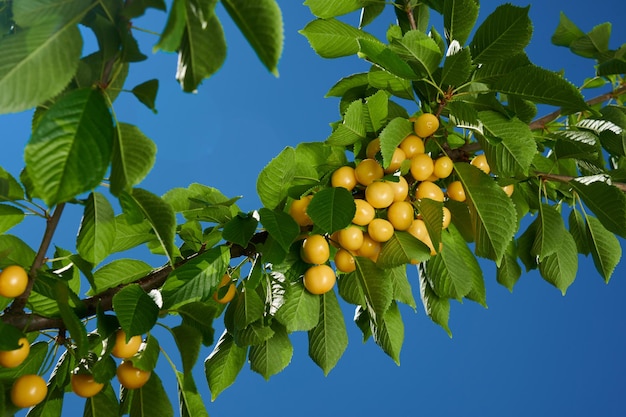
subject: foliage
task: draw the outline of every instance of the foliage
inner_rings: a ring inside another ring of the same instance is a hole
[[[138,370],[153,371],[160,353],[159,341],[150,332],[158,324],[177,322],[170,330],[182,357],[182,370],[173,363],[182,415],[208,415],[191,373],[204,346],[214,346],[203,364],[213,400],[234,382],[247,359],[252,370],[268,378],[285,368],[292,358],[291,332],[308,331],[310,357],[327,375],[340,360],[348,341],[340,301],[355,305],[355,324],[398,364],[405,330],[398,303],[414,308],[417,290],[427,315],[449,333],[450,299],[486,304],[484,278],[477,257],[495,262],[498,282],[512,290],[524,270],[538,269],[544,279],[564,294],[576,278],[578,255],[590,256],[601,278],[608,283],[622,255],[617,236],[626,237],[626,111],[623,104],[626,47],[609,50],[610,27],[602,24],[585,34],[563,14],[552,42],[592,60],[597,74],[578,89],[559,74],[534,65],[524,52],[533,31],[527,9],[504,3],[477,27],[479,8],[477,0],[433,2],[357,0],[344,1],[306,0],[314,19],[301,30],[317,54],[326,59],[357,55],[371,65],[369,71],[348,75],[331,87],[327,95],[340,98],[341,115],[326,140],[286,148],[261,171],[256,184],[262,207],[252,213],[241,213],[236,200],[205,184],[175,188],[160,196],[138,186],[154,164],[156,146],[138,127],[122,121],[114,106],[132,63],[147,59],[133,38],[133,24],[150,8],[167,11],[163,0],[128,2],[117,0],[0,0],[0,113],[34,111],[31,137],[25,147],[25,167],[18,177],[0,168],[0,268],[18,264],[30,272],[27,291],[14,299],[1,298],[0,348],[11,351],[25,334],[33,344],[27,360],[15,369],[0,369],[0,405],[4,416],[16,412],[7,395],[12,382],[22,375],[43,372],[59,345],[65,349],[49,379],[47,397],[28,414],[58,415],[72,372],[87,372],[106,387],[85,406],[85,416],[99,409],[127,415],[172,415],[172,407],[158,375],[153,372],[147,384],[136,390],[122,389],[120,401],[112,391],[116,362],[109,356],[119,327],[129,336],[146,335],[141,350],[129,360]],[[311,294],[301,279],[311,267],[301,255],[302,239],[313,234],[327,237],[331,260],[340,246],[348,246],[347,229],[366,240],[375,234],[371,221],[354,226],[358,200],[367,199],[367,184],[358,168],[367,158],[382,172],[372,180],[399,186],[406,180],[412,227],[397,227],[389,204],[377,206],[374,216],[393,224],[391,237],[352,250],[352,270],[342,272],[334,261],[338,290]],[[179,54],[176,77],[184,91],[191,92],[220,68],[226,53],[226,41],[215,9],[217,0],[173,0],[155,49]],[[282,49],[282,17],[275,1],[220,1],[269,71],[275,74]],[[451,173],[418,178],[410,157],[393,166],[395,154],[419,123],[422,114],[434,114],[437,125],[420,140],[431,163],[447,155],[455,163]],[[67,204],[83,207],[75,247],[50,249],[56,226]],[[41,246],[34,249],[10,232],[29,212],[47,220]],[[159,82],[149,80],[126,90],[153,111]],[[381,40],[365,30],[391,6],[398,18]],[[131,250],[142,245],[165,260],[156,268],[133,257]],[[334,172],[346,166],[356,169],[354,186],[334,186]],[[80,28],[94,32],[100,49],[81,58],[83,40]],[[460,182],[465,201],[444,196],[450,182]],[[611,91],[586,102],[581,90],[603,86]],[[417,267],[420,288],[410,288],[406,267]],[[233,301],[220,303],[228,288],[225,278],[238,286]],[[362,11],[358,28],[345,23],[341,16]],[[222,317],[227,330],[215,340],[212,321]],[[443,14],[443,28],[429,27],[430,13]],[[58,336],[48,345],[37,338],[56,328]],[[549,114],[535,120],[538,109],[552,108]],[[486,157],[487,165],[479,167],[477,155]],[[447,210],[451,215],[451,224],[442,226]],[[304,204],[301,214],[293,212],[298,204]],[[513,184],[512,195],[503,190]]]

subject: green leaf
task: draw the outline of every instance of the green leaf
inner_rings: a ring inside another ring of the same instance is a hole
[[[202,342],[202,335],[198,329],[187,324],[182,324],[171,329],[177,346],[180,353],[183,367],[183,372],[186,374],[191,374],[193,368],[197,361],[199,355]]]
[[[519,7],[509,4],[505,4],[497,7],[493,13],[487,17],[483,23],[478,27],[470,44],[471,53],[475,63],[484,63],[503,60],[514,56],[523,51],[530,41],[532,34],[532,24],[528,16],[529,6],[525,7]]]
[[[176,310],[180,315],[184,324],[190,326],[198,330],[202,335],[202,345],[209,346],[213,344],[214,330],[212,324],[213,319],[216,315],[217,311],[214,307],[208,305],[201,302],[193,302],[180,306]]]
[[[567,233],[561,214],[555,207],[545,204],[541,204],[539,211],[539,215],[535,221],[535,239],[531,251],[531,255],[536,256],[540,262],[546,257],[556,252],[561,243],[564,234]]]
[[[478,16],[479,6],[477,0],[445,0],[443,7],[444,26],[446,37],[449,44],[455,39],[460,45],[464,45],[473,29]]]
[[[412,124],[406,119],[398,117],[391,120],[381,132],[379,136],[380,140],[381,153],[383,158],[383,167],[388,167],[395,151],[395,150],[405,137],[413,132]]]
[[[186,188],[174,188],[167,192],[162,198],[171,205],[175,212],[180,212],[187,220],[202,221],[224,224],[240,211],[235,203],[239,197],[229,199],[225,196],[217,189],[200,184],[195,183]]]
[[[10,265],[20,265],[28,270],[35,257],[35,251],[23,241],[19,238],[13,235],[7,234],[2,234],[0,237],[0,268],[4,268]]]
[[[356,10],[364,6],[365,0],[344,0],[339,2],[332,0],[306,0],[303,4],[309,7],[312,14],[317,17],[325,19],[345,14]]]
[[[243,248],[247,247],[256,230],[259,221],[251,214],[247,214],[240,213],[240,214],[232,218],[229,222],[224,225],[223,232],[223,237],[226,241],[241,245]]]
[[[516,118],[510,119],[497,112],[491,111],[479,112],[479,117],[483,125],[480,138],[486,137],[493,140],[481,140],[481,145],[485,152],[489,165],[496,174],[503,177],[526,177],[534,157],[537,152],[537,147],[532,133],[527,124]]]
[[[255,51],[257,55],[269,71],[278,76],[277,65],[282,52],[283,44],[283,25],[281,11],[275,0],[263,0],[251,2],[246,0],[222,0],[222,3],[226,10]]]
[[[3,234],[10,229],[23,221],[25,214],[22,210],[17,207],[10,205],[4,204],[0,204],[0,234]]]
[[[606,229],[626,239],[626,195],[616,187],[606,182],[606,178],[599,176],[597,177],[581,177],[568,183],[576,191],[587,207],[596,215],[598,219]]]
[[[443,56],[442,52],[436,42],[430,37],[424,33],[416,30],[411,30],[405,34],[403,38],[392,42],[389,49],[394,52],[409,63],[410,66],[418,78],[432,78],[433,73],[437,70]]]
[[[157,320],[159,312],[159,306],[156,305],[154,300],[137,284],[131,284],[120,290],[113,298],[113,307],[119,321],[121,327],[125,332],[127,336],[131,337],[135,335],[140,335],[149,332],[155,324]]]
[[[383,91],[378,91],[374,94],[366,99],[366,122],[367,130],[373,132],[377,132],[386,124],[388,117],[388,109],[389,97],[387,93]]]
[[[381,2],[379,3],[373,3],[364,5],[361,14],[360,18],[359,27],[363,27],[373,22],[385,9],[386,4]]]
[[[377,323],[382,320],[385,313],[391,304],[393,295],[393,288],[391,280],[385,277],[386,273],[370,260],[366,258],[356,257],[356,269],[353,273],[364,296],[365,306],[370,317]]]
[[[129,3],[126,3],[122,11],[123,15],[128,18],[135,18],[141,16],[146,12],[148,8],[153,8],[164,11],[166,10],[166,5],[164,0],[135,0]]]
[[[282,211],[272,210],[266,208],[262,208],[259,210],[260,220],[263,226],[279,245],[286,251],[288,251],[291,245],[300,232],[300,228],[290,215]]]
[[[438,297],[430,285],[426,270],[424,268],[418,267],[421,299],[426,313],[433,321],[439,325],[452,337],[452,334],[448,324],[450,309],[450,303],[448,299]]]
[[[27,172],[34,185],[34,193],[50,206],[72,199],[77,195],[92,189],[102,181],[110,162],[113,139],[113,127],[110,112],[100,91],[87,88],[73,91],[65,95],[42,116],[25,148],[25,159]]]
[[[237,299],[233,321],[235,330],[244,329],[253,323],[263,319],[265,312],[265,303],[257,292],[248,286],[249,281],[244,281],[246,286]]]
[[[170,417],[174,415],[172,406],[167,394],[163,387],[162,381],[154,371],[147,382],[143,387],[133,391],[130,406],[130,417],[145,417],[149,416]]]
[[[216,72],[222,65],[226,56],[226,45],[223,30],[220,22],[216,15],[212,13],[206,18],[206,22],[202,22],[195,12],[193,2],[186,2],[186,25],[178,51],[178,65],[176,77],[185,92],[194,92],[202,81]],[[204,3],[211,0],[200,0]]]
[[[155,105],[156,97],[159,85],[159,79],[152,79],[135,86],[131,91],[139,101],[151,110],[156,114],[157,112]]]
[[[365,55],[372,62],[381,68],[401,78],[413,80],[419,78],[412,69],[399,54],[395,52],[380,41],[373,39],[358,39],[359,48],[359,52]]]
[[[472,289],[475,276],[482,281],[482,271],[475,257],[458,231],[451,225],[448,230],[442,233],[442,238],[443,246],[441,251],[435,256],[427,262],[427,274],[430,286],[435,293],[440,298],[450,298],[460,300],[464,297],[469,294]]]
[[[138,127],[124,123],[119,123],[117,126],[113,150],[110,180],[111,186],[111,193],[118,196],[122,190],[129,190],[134,186],[140,183],[151,170],[155,161],[157,148],[153,141],[147,137],[140,131]]]
[[[353,55],[359,52],[359,39],[365,39],[376,40],[373,36],[350,25],[342,22],[333,18],[327,19],[319,19],[312,21],[305,26],[299,33],[305,36],[316,53],[324,58],[335,58],[345,56]]]
[[[204,362],[205,372],[211,394],[212,401],[214,401],[218,396],[221,393],[233,383],[245,363],[248,349],[240,347],[235,344],[232,335],[225,331],[222,335],[211,353]]]
[[[574,281],[578,267],[578,262],[576,245],[572,236],[567,232],[562,235],[560,243],[555,252],[545,257],[539,264],[539,270],[543,278],[560,290],[564,296],[567,289]]]
[[[171,206],[159,197],[145,190],[135,187],[132,191],[131,198],[151,225],[161,246],[168,257],[169,263],[173,265],[176,254],[176,249],[174,242],[176,231],[176,220],[174,211]]]
[[[471,55],[468,48],[464,48],[454,53],[447,55],[443,65],[442,78],[440,85],[445,88],[448,86],[458,86],[466,82],[474,69],[471,60]],[[475,0],[467,0],[472,4]]]
[[[410,81],[396,76],[376,66],[372,66],[368,75],[367,81],[371,87],[388,92],[398,97],[410,100],[413,100],[414,96]]]
[[[397,303],[393,302],[385,313],[381,322],[376,325],[373,335],[375,341],[383,350],[387,354],[392,358],[397,365],[400,365],[400,353],[404,338],[404,326]]]
[[[318,324],[308,332],[309,347],[308,350],[310,358],[323,370],[325,377],[333,369],[343,354],[348,344],[348,337],[345,323],[342,311],[334,291],[330,291],[320,296],[315,298],[319,306],[319,316],[316,320]]]
[[[401,231],[396,231],[390,240],[384,244],[377,260],[377,265],[382,268],[390,268],[414,262],[422,262],[430,259],[430,249],[426,245],[409,233]]]
[[[596,217],[586,216],[586,230],[590,249],[594,264],[596,268],[607,284],[621,259],[622,251],[619,241],[614,234],[608,231]]]
[[[147,275],[153,269],[150,265],[140,260],[132,259],[116,259],[96,270],[93,274],[94,287],[90,290],[90,294],[95,294],[100,293],[108,289],[131,283]]]
[[[230,254],[227,246],[217,246],[195,257],[172,271],[162,289],[164,304],[164,308],[171,308],[195,301],[205,301],[209,299],[218,287],[221,280],[227,269],[230,259]]]
[[[70,306],[69,304],[70,290],[65,282],[57,281],[55,291],[56,299],[60,314],[63,320],[64,325],[69,332],[72,339],[76,346],[76,354],[78,358],[84,358],[89,350],[86,328]]]
[[[308,331],[317,326],[320,318],[320,304],[319,297],[306,291],[301,281],[297,281],[290,284],[284,303],[275,314],[275,318],[283,325],[289,333],[297,331]]]
[[[185,29],[187,17],[186,0],[174,0],[171,5],[167,21],[165,27],[161,33],[159,40],[153,48],[153,52],[160,50],[167,52],[176,52],[181,42]]]
[[[350,224],[356,211],[356,206],[353,198],[350,192],[342,187],[327,188],[315,193],[307,209],[307,213],[319,229],[326,233],[330,234],[338,230],[342,229]]]
[[[365,107],[361,100],[354,100],[348,107],[343,117],[343,121],[331,134],[326,140],[327,145],[342,146],[350,145],[366,137],[366,132]]]
[[[1,167],[0,168],[0,200],[5,201],[16,201],[24,199],[24,190],[18,181],[8,172]]]
[[[83,417],[104,417],[108,415],[114,415],[118,412],[120,407],[116,393],[110,384],[106,384],[102,391],[92,397],[87,399],[85,402]]]
[[[504,75],[498,79],[494,85],[495,89],[503,93],[516,96],[529,101],[557,106],[562,108],[562,114],[569,114],[588,109],[588,106],[579,90],[572,84],[557,73],[532,65],[528,65],[516,69],[511,72]]]
[[[498,267],[509,242],[513,237],[517,227],[517,214],[511,199],[507,196],[493,179],[474,166],[466,163],[455,163],[455,170],[466,192],[476,244],[475,251],[478,256],[486,257],[495,261]]]
[[[121,214],[115,217],[115,227],[116,231],[115,240],[111,251],[112,253],[125,251],[152,240],[156,239],[149,222],[144,220],[134,224],[129,224],[126,214]]]
[[[406,264],[398,267],[391,268],[388,270],[390,278],[392,282],[393,290],[393,299],[397,301],[405,304],[411,307],[415,310],[416,308],[416,303],[413,294],[412,288],[408,280]]]
[[[262,344],[273,337],[275,333],[272,327],[263,323],[262,321],[257,321],[244,328],[234,332],[235,343],[240,346],[249,346]]]
[[[187,372],[183,373],[176,371],[180,409],[181,417],[209,417],[209,415],[204,404],[202,397],[198,391],[191,372]]]
[[[145,348],[143,345],[138,354],[129,359],[136,368],[146,371],[153,371],[156,367],[161,351],[161,349],[157,339],[150,334],[148,334],[145,343]]]
[[[77,10],[71,16],[51,15],[43,22],[0,39],[0,48],[3,52],[0,62],[0,113],[8,113],[25,111],[58,95],[71,80],[77,70],[82,49],[82,37],[76,24],[85,10]],[[20,4],[28,4],[25,0]]]
[[[13,326],[8,324],[5,324],[4,321],[0,320],[0,351],[8,351],[18,349],[21,345],[18,343],[20,338],[24,337],[24,334],[20,330]]]
[[[497,282],[506,287],[511,293],[514,286],[521,276],[522,272],[517,260],[517,248],[515,244],[515,240],[511,240],[503,257],[500,265],[496,271],[496,278]]]
[[[357,73],[343,78],[333,85],[330,90],[326,93],[325,97],[340,97],[344,96],[347,92],[353,89],[357,89],[364,88],[368,86],[368,80],[369,76],[368,73]]]
[[[92,192],[89,196],[87,200],[77,237],[76,247],[81,257],[92,264],[98,264],[106,258],[110,253],[114,243],[116,231],[115,228],[115,215],[111,205],[103,194],[96,192]]]
[[[274,209],[280,205],[287,196],[287,192],[294,177],[296,170],[296,153],[294,148],[290,147],[286,147],[283,151],[269,162],[259,174],[256,185],[258,195],[264,207]]]
[[[611,33],[611,23],[607,22],[596,26],[587,34],[574,40],[569,46],[572,52],[581,56],[588,58],[596,58],[601,56],[608,51],[610,35]]]
[[[568,19],[566,15],[561,11],[559,23],[553,35],[552,36],[551,40],[554,45],[561,46],[569,47],[574,41],[584,36],[585,36],[584,32],[577,27],[572,21]]]
[[[273,327],[274,331],[274,335],[269,339],[260,344],[256,345],[250,347],[248,358],[250,362],[250,366],[253,371],[259,373],[267,380],[272,376],[283,370],[290,362],[293,354],[293,347],[286,331],[282,326],[275,324]]]

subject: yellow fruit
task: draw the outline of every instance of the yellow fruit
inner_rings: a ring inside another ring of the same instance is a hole
[[[375,240],[366,232],[363,236],[363,243],[358,251],[358,255],[364,257],[368,258],[375,262],[376,262],[381,249],[381,243]]]
[[[355,225],[366,226],[375,216],[375,210],[370,203],[365,200],[361,199],[355,199],[356,211],[352,221]]]
[[[26,408],[34,406],[40,403],[45,399],[48,390],[47,385],[43,378],[38,375],[30,374],[25,374],[16,379],[11,388],[10,397],[13,404],[17,407],[22,408]]]
[[[411,160],[410,172],[414,179],[418,181],[423,181],[428,179],[433,173],[434,168],[434,164],[432,158],[427,154],[422,153],[414,156]]]
[[[395,202],[388,208],[387,213],[387,218],[393,226],[395,230],[399,230],[402,231],[408,229],[412,222],[414,218],[414,209],[412,204],[408,202],[404,201],[398,201],[400,202]]]
[[[356,268],[355,260],[352,254],[348,251],[344,249],[339,249],[335,254],[334,258],[334,262],[337,269],[342,272],[347,273],[353,272]]]
[[[355,226],[349,226],[345,228],[340,230],[338,234],[338,240],[341,247],[350,251],[354,251],[358,250],[361,246],[363,242],[363,232],[359,227]]]
[[[309,204],[313,196],[309,195],[293,201],[289,209],[289,213],[299,226],[308,226],[313,224],[311,219],[306,212]]]
[[[446,178],[452,173],[453,167],[453,161],[447,156],[443,156],[436,159],[434,163],[434,167],[433,174],[438,178]]]
[[[428,181],[422,181],[416,189],[415,197],[419,200],[423,198],[428,198],[432,200],[443,202],[444,198],[444,194],[440,187],[432,182]]]
[[[302,246],[302,257],[305,262],[313,264],[322,264],[328,261],[330,254],[329,246],[324,236],[317,234],[313,234],[304,240]]]
[[[452,182],[448,184],[447,190],[447,194],[450,199],[456,201],[463,202],[466,200],[466,196],[465,191],[461,182],[457,180]]]
[[[7,368],[14,368],[22,364],[29,354],[30,350],[30,345],[27,338],[21,338],[17,341],[20,347],[14,350],[6,351],[0,351],[0,366]]]
[[[11,298],[18,297],[24,293],[28,285],[28,274],[20,265],[12,265],[6,267],[0,274],[0,296]]]
[[[399,169],[402,163],[406,159],[406,155],[404,151],[400,148],[396,148],[392,156],[391,161],[388,167],[384,169],[384,172],[390,174],[388,173],[393,173]]]
[[[137,353],[141,345],[142,341],[142,337],[138,335],[132,336],[127,343],[126,338],[126,333],[121,329],[116,332],[115,337],[115,344],[111,352],[112,355],[116,357],[125,359],[131,357]]]
[[[484,154],[481,154],[476,156],[472,159],[471,164],[482,170],[484,173],[489,174],[490,172],[490,167]]]
[[[443,229],[445,229],[450,225],[451,221],[451,214],[450,210],[446,207],[444,205],[443,210],[442,230]]]
[[[439,122],[438,118],[434,115],[429,113],[424,113],[417,117],[414,123],[414,130],[417,136],[421,138],[426,138],[432,135],[439,127]]]
[[[236,285],[232,281],[232,277],[228,274],[224,274],[219,285],[217,290],[213,294],[213,299],[217,302],[221,304],[226,304],[230,302],[235,297],[237,289],[236,290]],[[224,286],[228,286],[228,290],[224,293],[221,290]],[[219,294],[223,294],[221,298]]]
[[[430,248],[431,255],[435,255],[437,253],[434,249],[434,246],[428,232],[425,224],[423,220],[419,219],[415,219],[408,230],[409,233],[421,241]]]
[[[72,391],[79,396],[85,398],[90,398],[94,396],[100,392],[104,388],[104,384],[96,381],[92,375],[88,374],[72,374],[70,379]]]
[[[511,197],[514,191],[514,184],[509,184],[507,185],[502,187],[503,191],[505,192],[508,197]]]
[[[119,382],[123,386],[128,389],[136,389],[140,388],[147,383],[151,376],[151,372],[142,370],[138,368],[134,367],[132,363],[128,361],[123,361],[118,367],[116,373]]]
[[[396,182],[391,180],[386,182],[392,187],[394,194],[393,202],[402,201],[407,200],[409,188],[407,180],[402,176],[398,176],[398,181]]]
[[[356,185],[357,181],[356,182],[355,169],[350,166],[342,166],[333,172],[331,179],[331,183],[332,187],[341,187],[345,188],[349,191],[352,191]]]
[[[381,150],[380,144],[380,140],[379,138],[375,138],[367,144],[366,149],[366,154],[367,158],[374,159],[375,159],[376,154]]]
[[[334,271],[330,266],[323,264],[325,265],[315,265],[308,268],[304,275],[303,282],[304,286],[310,293],[319,295],[320,294],[324,294],[332,289],[336,281],[336,276]]]
[[[405,153],[405,157],[409,159],[413,158],[415,155],[424,153],[425,149],[424,144],[422,139],[416,135],[410,134],[401,142],[399,146]]]
[[[380,209],[388,207],[393,202],[394,198],[394,191],[392,187],[388,182],[376,181],[367,186],[365,193],[365,199],[370,205],[376,209]]]
[[[384,170],[380,165],[375,159],[364,159],[356,166],[355,171],[355,175],[358,182],[359,183],[365,186],[367,186],[373,182],[382,178],[384,174]]]
[[[379,218],[375,218],[368,226],[368,235],[375,241],[383,243],[389,240],[393,236],[394,232],[394,228],[391,222],[387,220]]]

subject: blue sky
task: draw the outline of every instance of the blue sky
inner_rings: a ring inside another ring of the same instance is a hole
[[[361,343],[361,333],[351,321],[352,307],[345,307],[350,345],[338,365],[327,377],[308,357],[306,333],[292,336],[295,349],[291,366],[268,381],[245,367],[235,384],[211,404],[201,364],[211,349],[203,350],[195,376],[211,416],[294,416],[342,415],[521,416],[626,416],[623,398],[626,376],[626,265],[619,265],[608,287],[594,269],[590,258],[580,258],[580,272],[565,297],[534,272],[523,275],[512,293],[495,282],[495,270],[492,264],[482,262],[487,289],[488,310],[472,302],[452,303],[450,324],[453,334],[452,339],[418,307],[417,313],[403,305],[405,340],[399,367],[371,341]],[[183,94],[174,78],[176,55],[158,54],[132,68],[128,88],[153,77],[161,80],[156,116],[127,94],[115,102],[119,121],[137,124],[158,146],[157,164],[141,186],[159,195],[171,188],[198,182],[218,188],[228,196],[243,195],[240,206],[245,212],[260,207],[254,186],[260,170],[286,146],[294,146],[303,141],[323,141],[330,132],[329,123],[339,119],[337,99],[324,99],[324,95],[339,78],[367,69],[367,64],[355,58],[325,60],[316,56],[303,36],[297,33],[312,17],[301,1],[279,0],[285,19],[285,50],[279,66],[280,78],[275,78],[264,68],[218,4],[229,47],[227,60],[220,72],[202,84],[197,95]],[[562,9],[585,33],[597,24],[623,17],[622,1],[587,2],[559,0],[532,4],[530,11],[535,31],[527,53],[535,63],[553,70],[565,69],[566,77],[577,84],[592,73],[591,63],[549,43]],[[0,116],[3,140],[0,165],[17,176],[23,164],[23,148],[28,138],[29,114]],[[75,238],[79,216],[68,212],[57,241],[67,248]],[[136,25],[160,32],[166,15],[155,11],[136,21]],[[164,360],[157,370],[175,400],[175,381]],[[64,415],[75,415],[85,401],[68,395]],[[626,42],[626,29],[614,23],[611,48]],[[150,54],[157,37],[137,32],[144,52]],[[482,0],[480,17],[481,21],[501,2]],[[35,230],[24,239],[36,246],[41,235]],[[415,271],[410,272],[410,279],[419,298]],[[162,342],[175,358],[174,350],[163,338]],[[346,18],[357,24],[358,13]],[[384,30],[391,19],[375,30]],[[523,7],[529,2],[513,1]]]

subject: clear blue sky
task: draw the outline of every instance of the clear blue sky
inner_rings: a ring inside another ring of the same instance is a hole
[[[308,358],[306,333],[292,335],[295,350],[291,366],[268,381],[245,367],[235,384],[211,403],[201,364],[211,349],[203,350],[195,376],[211,416],[340,416],[418,415],[441,416],[586,416],[626,416],[623,392],[626,385],[626,265],[621,263],[608,286],[604,284],[589,258],[581,258],[578,276],[565,297],[533,272],[522,276],[512,294],[496,283],[494,266],[483,262],[489,309],[485,309],[472,302],[452,303],[450,323],[453,339],[427,317],[420,305],[416,313],[404,306],[405,340],[399,368],[371,340],[363,345],[360,332],[351,321],[352,307],[345,308],[350,343],[344,356],[328,377]],[[161,79],[157,117],[128,95],[115,103],[119,120],[137,124],[159,147],[156,166],[141,186],[158,194],[196,181],[219,189],[228,196],[244,195],[239,206],[245,211],[260,207],[255,190],[256,177],[265,164],[285,147],[305,141],[323,141],[330,132],[329,123],[339,118],[337,99],[323,99],[324,94],[341,77],[367,69],[367,65],[355,58],[328,61],[316,56],[303,36],[297,33],[312,17],[301,1],[279,0],[285,19],[285,50],[279,66],[280,78],[274,78],[263,67],[220,7],[229,48],[227,61],[219,73],[204,82],[196,95],[183,94],[174,78],[177,57],[161,53],[132,68],[128,88],[152,77]],[[623,18],[623,1],[584,2],[559,0],[535,2],[530,11],[535,30],[528,54],[535,63],[553,70],[565,69],[565,76],[577,84],[592,73],[591,63],[549,43],[562,9],[584,32],[603,22]],[[29,115],[0,116],[3,140],[0,165],[17,176],[23,164],[22,149],[28,138]],[[154,11],[136,21],[136,25],[160,32],[166,15]],[[74,240],[79,217],[65,221],[58,241],[67,248]],[[157,369],[175,401],[175,381],[164,360]],[[81,414],[84,400],[68,395],[64,415]],[[611,48],[626,42],[626,28],[614,24]],[[144,52],[150,54],[156,37],[138,33]],[[501,2],[482,0],[480,18],[484,19]],[[40,236],[36,230],[25,239],[36,246]],[[409,275],[419,301],[415,271]],[[523,7],[529,2],[513,1]],[[348,18],[358,22],[358,14]]]

